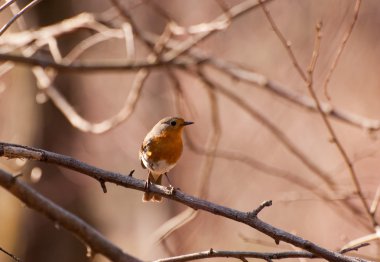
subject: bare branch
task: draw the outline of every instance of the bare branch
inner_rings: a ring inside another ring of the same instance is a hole
[[[223,95],[239,106],[239,107],[245,111],[253,118],[261,124],[271,133],[295,156],[311,171],[325,182],[325,183],[330,189],[334,189],[334,183],[332,179],[331,181],[330,175],[323,171],[296,146],[279,128],[268,120],[265,116],[260,113],[249,104],[233,92],[224,87],[220,84],[214,84],[216,91]],[[212,83],[214,81],[208,80]]]
[[[339,253],[330,251],[298,236],[292,234],[271,225],[263,221],[256,216],[251,216],[249,213],[240,211],[185,194],[179,190],[174,191],[169,188],[152,184],[147,190],[144,180],[140,180],[133,177],[111,172],[97,168],[70,157],[39,149],[12,144],[0,143],[0,156],[11,158],[25,158],[59,165],[74,170],[91,177],[99,181],[101,179],[106,182],[113,183],[124,187],[142,191],[149,191],[181,203],[196,210],[201,210],[245,224],[271,237],[277,242],[282,241],[286,242],[310,252],[319,257],[335,262],[357,262],[362,260],[356,258],[345,256]],[[70,220],[75,220],[80,223],[77,218],[70,215],[64,210],[54,206],[54,209],[46,209],[40,206],[34,206],[35,202],[29,201],[34,198],[37,192],[25,189],[29,186],[19,181],[12,182],[12,176],[1,171],[0,176],[0,183],[11,192],[16,195],[21,197],[32,207],[36,207],[38,211],[49,212],[44,214],[56,221],[61,218],[61,213],[66,214],[63,221],[65,226],[73,226],[73,229],[84,234],[80,236],[94,245],[93,241],[104,240],[101,236],[94,238],[88,239],[83,230],[85,228],[89,231],[88,227],[75,227],[71,224]],[[94,247],[99,247],[97,241]],[[106,241],[101,244],[107,245]],[[53,211],[58,213],[49,213]],[[120,251],[116,253],[120,255]],[[92,249],[97,251],[97,248]]]
[[[2,252],[9,256],[11,258],[15,261],[20,262],[21,260],[17,257],[11,253],[7,251],[1,247],[0,248],[0,252]]]
[[[43,0],[33,0],[23,8],[7,22],[0,30],[0,37],[15,21],[27,11],[34,7],[36,5]]]
[[[352,33],[354,27],[358,18],[359,10],[360,10],[361,0],[356,0],[354,10],[354,16],[352,21],[347,31],[343,37],[342,41],[338,49],[335,57],[331,65],[323,84],[323,88],[325,96],[329,99],[330,99],[330,97],[328,93],[328,85],[333,73],[334,72],[336,68],[340,58],[348,40]]]
[[[164,65],[169,65],[177,67],[184,67],[199,64],[200,61],[195,62],[193,61],[188,61],[181,59],[177,59],[173,61],[165,60],[160,60],[154,63],[145,61],[124,62],[101,63],[77,62],[71,64],[63,63],[58,63],[50,60],[39,58],[14,55],[1,53],[0,56],[0,61],[10,61],[30,66],[39,66],[43,68],[52,68],[59,71],[66,72],[70,72],[77,71],[82,72],[109,71],[107,72],[124,71],[134,71],[139,70],[144,68],[147,69],[160,67]]]
[[[314,112],[318,113],[315,102],[311,97],[295,91],[291,88],[281,83],[268,78],[268,77],[255,71],[244,68],[234,63],[226,61],[222,59],[213,57],[201,50],[194,47],[188,51],[188,53],[192,59],[199,60],[200,63],[209,65],[218,70],[232,77],[256,86],[260,87],[269,92],[305,109],[311,110]],[[370,131],[375,131],[380,130],[380,120],[376,119],[371,119],[345,111],[339,108],[334,108],[329,104],[321,102],[321,106],[326,115],[330,116],[347,124],[355,126]],[[144,32],[143,37],[151,42],[154,42],[158,36],[148,32]],[[171,48],[179,44],[179,41],[171,40],[166,44]]]
[[[320,29],[321,31],[321,25],[317,25],[316,29],[316,33],[315,46],[313,50],[313,54],[308,69],[308,74],[309,74],[307,87],[310,94],[314,100],[316,104],[318,110],[329,133],[331,137],[331,141],[335,144],[345,163],[348,169],[355,188],[355,192],[359,197],[368,216],[371,221],[373,226],[375,226],[378,224],[375,218],[371,213],[370,208],[364,196],[356,173],[354,167],[349,158],[347,153],[344,148],[342,144],[338,138],[329,120],[322,109],[321,105],[317,96],[313,88],[313,74],[315,66],[319,53],[320,42],[321,36]]]
[[[313,254],[308,252],[302,251],[289,251],[285,252],[265,253],[256,252],[240,251],[220,251],[211,249],[209,250],[200,252],[162,259],[155,260],[154,262],[180,262],[196,260],[210,258],[235,258],[240,259],[243,261],[248,261],[242,259],[251,258],[255,258],[264,260],[268,261],[274,259],[272,260],[277,260],[289,258],[317,258]]]
[[[285,38],[274,21],[269,11],[266,7],[265,2],[261,0],[259,0],[260,5],[266,16],[273,30],[285,48],[289,55],[294,66],[303,80],[307,82],[307,77],[305,73],[302,69],[297,60],[293,51],[291,47],[291,43]]]
[[[114,245],[96,230],[90,226],[84,221],[61,207],[52,202],[40,194],[25,183],[15,178],[10,174],[0,169],[0,185],[6,189],[29,207],[39,212],[61,226],[77,236],[87,244],[93,252],[102,254],[113,261],[128,262],[138,262],[139,260],[125,253],[119,248]],[[30,152],[30,157],[38,155],[36,152]],[[23,151],[20,147],[20,151],[27,152],[25,147]]]
[[[0,12],[1,12],[17,0],[8,0],[10,1],[6,1],[3,5],[0,6]]]

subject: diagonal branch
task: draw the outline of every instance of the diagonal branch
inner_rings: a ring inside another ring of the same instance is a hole
[[[31,208],[39,212],[64,228],[73,233],[87,244],[91,249],[93,253],[100,253],[113,261],[126,262],[138,262],[139,260],[125,253],[119,248],[114,245],[96,230],[90,226],[84,221],[46,198],[40,194],[24,182],[21,181],[10,174],[0,169],[0,185],[11,193]]]
[[[0,30],[0,37],[14,22],[26,12],[32,8],[40,2],[43,0],[33,0],[23,8],[8,21]]]
[[[315,68],[315,64],[318,58],[319,52],[321,33],[320,34],[321,27],[317,25],[317,30],[315,42],[315,46],[313,50],[313,54],[308,70],[308,80],[307,87],[310,94],[314,100],[316,104],[318,110],[328,131],[328,132],[331,137],[331,141],[335,144],[345,163],[348,168],[349,172],[355,188],[355,192],[359,197],[367,214],[371,221],[374,227],[378,224],[374,216],[371,214],[370,207],[365,198],[359,181],[356,172],[352,163],[347,153],[342,144],[338,138],[329,120],[323,111],[321,105],[317,96],[313,88],[313,73]]]
[[[183,204],[197,210],[201,210],[245,224],[261,232],[274,239],[276,243],[283,241],[310,252],[317,256],[333,262],[357,262],[362,260],[337,253],[324,248],[314,243],[275,227],[265,222],[252,214],[252,212],[244,212],[210,202],[184,193],[178,190],[172,190],[169,188],[152,184],[151,183],[147,189],[145,181],[117,173],[107,171],[90,165],[70,157],[47,151],[30,147],[4,143],[0,143],[0,156],[11,158],[23,158],[56,164],[79,172],[89,176],[99,181],[100,180],[136,190],[155,193]],[[18,181],[12,182],[14,179],[6,174],[1,181],[2,186],[18,196],[25,191],[18,191],[20,184],[22,189],[27,187],[25,184]],[[28,198],[35,199],[35,194],[28,190]],[[44,214],[55,219],[61,218],[49,213]],[[65,225],[71,226],[69,219],[64,221]],[[34,202],[27,199],[27,203],[35,204]],[[83,228],[78,229],[84,234]],[[88,240],[95,241],[93,239]]]

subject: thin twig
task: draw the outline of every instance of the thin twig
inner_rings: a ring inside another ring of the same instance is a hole
[[[279,29],[275,22],[274,21],[269,11],[266,7],[265,3],[263,0],[259,0],[260,5],[270,24],[273,30],[280,40],[288,53],[294,66],[303,80],[307,82],[307,77],[305,73],[298,62],[292,49],[290,41],[286,40],[286,39]]]
[[[362,203],[365,210],[371,221],[373,226],[375,226],[378,224],[375,218],[371,213],[370,208],[364,196],[356,173],[353,165],[348,156],[348,155],[339,139],[338,138],[329,120],[322,109],[321,105],[317,96],[313,88],[313,74],[315,66],[319,53],[320,42],[321,36],[320,29],[321,31],[321,23],[316,28],[316,33],[315,46],[313,50],[313,54],[308,69],[308,81],[307,88],[311,96],[314,100],[318,110],[329,133],[331,137],[331,141],[335,144],[345,163],[348,169],[355,188],[355,192],[359,197]]]
[[[347,248],[341,250],[340,253],[345,254],[343,253],[347,253],[353,251],[358,251],[360,248],[365,247],[371,245],[368,243],[363,243]]]
[[[10,5],[16,1],[17,0],[8,0],[10,1],[6,1],[3,5],[0,6],[0,12],[1,12],[5,9]]]
[[[2,252],[9,256],[10,257],[15,261],[20,262],[21,260],[17,257],[11,253],[1,247],[0,248],[0,252]]]
[[[189,39],[182,42],[177,46],[163,56],[165,60],[172,61],[180,55],[188,51],[189,50],[201,41],[203,41],[220,30],[212,30],[200,33]],[[243,2],[234,6],[228,10],[229,16],[227,20],[234,19],[235,19],[243,15],[252,10],[256,9],[260,5],[255,1],[251,0],[247,0]],[[226,20],[225,12],[223,14],[214,19],[212,22],[216,23],[217,22]],[[267,0],[266,3],[272,0]]]
[[[312,253],[317,256],[333,262],[357,262],[362,260],[351,257],[345,256],[339,253],[330,251],[302,238],[275,227],[248,213],[240,211],[213,203],[193,196],[188,195],[178,190],[173,191],[165,187],[153,184],[147,189],[144,180],[140,180],[133,177],[111,172],[97,168],[80,161],[73,158],[44,150],[12,144],[4,143],[0,143],[0,156],[11,158],[23,158],[56,164],[79,172],[89,176],[97,180],[101,179],[107,182],[144,192],[149,191],[181,203],[196,210],[201,210],[245,224],[273,238],[276,242],[283,241],[294,245]],[[13,183],[12,176],[0,171],[0,181],[1,185],[17,196],[22,198],[32,207],[34,207],[43,212],[46,211],[45,215],[57,221],[61,218],[62,213],[68,215],[67,211],[55,209],[58,214],[52,214],[50,209],[41,209],[44,204],[35,202],[37,192],[31,189],[26,191],[27,185],[17,180]],[[87,241],[98,241],[100,236],[87,240],[88,235],[83,231],[84,227],[76,228],[75,225],[74,231],[82,232]],[[77,220],[77,218],[64,216],[65,220],[61,221],[66,226],[73,226],[71,220]],[[33,205],[38,203],[38,207]],[[92,249],[96,251],[97,247]]]
[[[220,83],[216,84],[214,83],[215,89],[217,91],[236,104],[243,110],[245,111],[253,118],[261,124],[276,138],[295,156],[311,171],[325,182],[325,183],[330,189],[334,189],[334,183],[332,179],[331,181],[330,175],[323,171],[296,146],[279,128],[268,120],[265,116],[260,113],[244,100],[238,96],[233,92],[222,86]],[[209,82],[215,82],[210,79],[209,78]]]
[[[203,62],[197,61],[197,62],[180,59],[175,59],[174,61],[164,60],[160,60],[154,63],[146,61],[120,62],[105,63],[87,62],[76,62],[71,64],[63,63],[59,63],[49,60],[41,58],[31,57],[27,57],[16,55],[0,53],[0,61],[13,61],[11,62],[32,66],[39,66],[43,68],[52,68],[58,71],[67,72],[90,72],[103,71],[107,72],[124,71],[136,71],[144,68],[148,69],[160,67],[164,65],[169,65],[181,68],[198,64]]]
[[[36,5],[43,0],[33,0],[23,8],[7,22],[0,30],[0,37],[15,21],[27,11],[34,7]]]
[[[292,251],[282,252],[266,253],[243,251],[220,251],[212,249],[200,252],[162,259],[154,260],[154,262],[180,262],[197,260],[211,258],[235,258],[239,259],[250,258],[255,258],[264,260],[268,261],[270,259],[277,260],[291,258],[317,258],[313,254],[308,252],[302,251]]]
[[[234,63],[223,60],[209,55],[200,49],[194,47],[188,51],[188,54],[191,58],[208,65],[232,77],[248,83],[262,88],[267,91],[292,103],[304,109],[310,110],[319,114],[314,101],[311,97],[295,91],[291,88],[281,83],[268,78],[264,75],[257,72],[240,66]],[[321,103],[322,108],[326,115],[330,116],[335,119],[342,121],[347,124],[370,131],[375,131],[380,130],[380,120],[376,119],[371,119],[345,111],[339,108],[335,108],[326,103]],[[158,36],[148,32],[144,32],[143,37],[150,42],[155,42]],[[171,48],[172,48],[180,43],[172,39],[166,44]]]
[[[354,27],[358,18],[361,2],[361,0],[356,0],[354,8],[354,16],[352,21],[347,31],[343,37],[342,41],[338,49],[337,50],[336,55],[332,63],[324,81],[323,86],[324,93],[326,97],[326,98],[330,100],[330,97],[328,91],[328,85],[332,75],[336,68],[340,58],[348,40],[352,33]]]
[[[374,216],[376,215],[376,212],[379,206],[380,200],[380,187],[379,185],[376,191],[375,195],[370,208],[370,211],[373,217]]]

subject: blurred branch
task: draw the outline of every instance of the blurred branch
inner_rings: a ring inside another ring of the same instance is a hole
[[[188,55],[193,59],[197,60],[201,63],[212,67],[236,79],[261,87],[275,95],[304,108],[318,113],[318,112],[315,102],[311,97],[295,91],[281,83],[268,78],[264,75],[257,72],[240,66],[234,63],[208,55],[207,53],[200,49],[194,47],[188,51]],[[375,131],[380,130],[380,120],[366,118],[341,109],[332,107],[330,104],[321,102],[321,106],[326,115],[330,116],[347,124],[355,126],[370,131]],[[143,37],[151,42],[155,42],[158,36],[149,32],[144,32]],[[172,48],[180,43],[178,41],[171,39],[167,44],[168,47]]]
[[[358,179],[356,172],[352,163],[349,158],[347,153],[342,144],[338,138],[329,120],[322,110],[319,100],[313,88],[313,74],[315,67],[316,62],[319,54],[320,43],[321,39],[321,23],[316,28],[317,32],[316,33],[315,45],[311,61],[307,71],[309,76],[308,79],[308,83],[307,87],[311,96],[314,100],[316,104],[318,110],[329,133],[331,137],[331,142],[335,144],[343,159],[350,173],[352,180],[354,184],[356,193],[359,197],[362,203],[365,210],[371,221],[373,226],[379,225],[378,224],[375,218],[371,213],[370,208],[365,198]]]
[[[315,244],[309,241],[268,224],[260,219],[255,214],[255,210],[252,212],[243,212],[188,195],[180,191],[152,184],[147,188],[144,180],[140,180],[135,178],[97,168],[70,157],[47,151],[30,147],[5,143],[0,143],[0,156],[11,158],[24,158],[59,165],[92,177],[98,181],[102,181],[141,191],[147,191],[152,192],[181,203],[196,210],[201,210],[236,221],[247,225],[257,230],[274,239],[276,243],[283,241],[308,251],[317,256],[332,261],[341,262],[353,262],[364,261],[357,258],[349,257],[336,252],[330,251]],[[73,226],[69,228],[79,232],[80,236],[96,246],[92,247],[96,252],[99,247],[98,242],[100,238],[103,244],[108,246],[109,243],[100,235],[93,235],[94,238],[87,239],[86,233],[92,230],[87,226],[77,227],[82,221],[57,206],[50,203],[46,204],[49,209],[40,203],[47,203],[38,193],[31,189],[26,184],[14,179],[11,175],[1,172],[0,178],[0,182],[4,188],[21,198],[27,204],[36,209],[55,221],[62,219],[63,226]],[[75,227],[71,222],[77,222]],[[114,252],[107,255],[116,255]],[[118,255],[122,254],[119,249]],[[37,199],[41,201],[31,201]]]
[[[9,61],[30,66],[39,66],[43,68],[52,68],[59,71],[66,72],[84,72],[107,71],[126,71],[124,70],[134,71],[145,68],[146,69],[155,68],[160,67],[164,65],[169,65],[177,67],[183,67],[192,66],[198,64],[203,62],[201,61],[190,61],[181,59],[177,59],[173,61],[167,60],[160,60],[156,62],[145,61],[121,62],[104,63],[84,62],[80,62],[76,61],[70,64],[64,63],[59,63],[49,60],[41,58],[33,57],[28,57],[16,55],[0,53],[0,61]]]
[[[307,81],[307,77],[305,73],[299,64],[291,47],[291,42],[287,40],[281,32],[276,24],[273,19],[269,11],[266,7],[264,1],[260,0],[259,1],[260,5],[263,11],[273,30],[281,42],[284,47],[285,47],[292,62],[295,68],[298,72],[301,77],[304,81]]]
[[[8,0],[10,1],[6,1],[3,5],[0,6],[0,12],[1,12],[17,0]]]
[[[178,45],[174,47],[163,56],[165,60],[171,61],[180,55],[183,54],[200,42],[211,36],[220,30],[217,28],[212,30],[207,30],[204,32],[197,34],[192,37],[187,39],[188,40],[183,41]],[[234,6],[228,10],[227,9],[228,15],[227,17],[224,12],[210,23],[213,24],[220,22],[225,23],[230,23],[230,21],[235,19],[243,15],[252,10],[256,9],[259,5],[256,0],[247,0],[243,2]],[[269,2],[272,0],[268,0],[264,2]]]
[[[0,248],[0,252],[2,252],[9,256],[11,258],[15,261],[20,262],[21,260],[17,257],[11,253],[7,251],[1,247]]]
[[[27,11],[34,7],[36,5],[43,0],[33,0],[23,8],[8,21],[0,30],[0,37],[15,21]]]
[[[253,118],[258,122],[264,126],[270,133],[282,143],[285,147],[290,152],[296,157],[312,172],[325,182],[325,183],[330,189],[334,189],[334,182],[331,180],[330,175],[323,171],[296,146],[277,126],[269,121],[270,120],[260,113],[255,109],[249,103],[245,101],[241,98],[235,93],[222,86],[221,84],[214,84],[215,90],[226,97],[236,104],[240,108],[245,111]],[[213,82],[210,78],[208,81]]]
[[[0,185],[19,199],[29,207],[37,211],[54,222],[58,224],[75,235],[90,247],[93,253],[99,253],[107,257],[112,261],[137,262],[141,260],[139,260],[125,253],[113,244],[97,231],[81,219],[59,206],[49,200],[40,194],[24,182],[8,173],[0,169]],[[37,152],[29,152],[31,157],[36,156]],[[2,147],[2,152],[7,149]],[[27,148],[22,151],[26,152]],[[18,153],[14,152],[12,153],[16,154]]]
[[[286,50],[287,50],[292,61],[297,70],[306,83],[309,92],[316,106],[317,111],[319,112],[326,126],[331,137],[331,141],[337,146],[338,150],[347,166],[349,170],[351,178],[354,184],[356,193],[359,197],[365,209],[365,210],[371,221],[373,226],[379,225],[378,224],[375,218],[371,213],[370,208],[364,197],[360,184],[355,171],[353,165],[350,160],[347,153],[338,138],[328,118],[324,112],[313,88],[313,75],[316,63],[319,55],[319,51],[321,39],[321,32],[322,24],[323,23],[319,22],[316,27],[316,36],[315,38],[313,52],[310,63],[307,70],[307,76],[305,77],[304,73],[297,68],[300,68],[299,64],[292,51],[290,45],[288,45],[283,35],[280,31],[263,3],[259,0],[268,20],[269,21],[277,36]],[[359,5],[356,6],[359,8]],[[360,4],[360,2],[356,4]]]
[[[380,200],[380,186],[378,186],[373,200],[370,208],[370,213],[371,211],[372,216],[375,216],[379,206]]]
[[[294,91],[290,88],[263,75],[250,69],[244,68],[233,63],[217,58],[209,56],[203,51],[197,48],[193,47],[187,53],[193,59],[200,63],[204,63],[209,65],[232,77],[240,80],[263,88],[271,93],[306,109],[318,112],[314,100],[308,96]],[[0,38],[0,46],[4,46],[18,48],[25,46],[33,42],[52,37],[57,37],[63,34],[69,33],[82,28],[87,28],[99,31],[102,30],[102,36],[111,34],[111,28],[107,28],[97,22],[97,16],[87,13],[83,13],[55,24],[44,27],[34,31],[26,31],[18,33],[9,33],[6,38]],[[339,108],[335,108],[328,104],[321,102],[321,106],[325,114],[334,118],[342,121],[347,124],[362,128],[369,131],[376,131],[380,129],[380,120],[376,119],[371,119],[345,111]],[[141,31],[141,37],[147,42],[154,44],[159,37],[149,32]],[[166,43],[166,47],[174,48],[181,43],[172,39]],[[123,38],[123,34],[122,30],[112,29],[114,33],[114,37]]]
[[[352,21],[347,31],[343,37],[342,41],[338,49],[335,57],[328,72],[323,84],[323,88],[325,96],[329,99],[330,99],[330,97],[328,93],[328,84],[330,80],[332,75],[336,68],[342,53],[350,36],[351,36],[352,32],[358,18],[359,10],[360,10],[361,0],[356,0],[354,8],[354,16]]]

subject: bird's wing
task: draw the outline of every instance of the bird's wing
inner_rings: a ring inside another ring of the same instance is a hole
[[[149,147],[152,142],[152,141],[153,140],[149,139],[145,141],[144,141],[140,149],[139,156],[140,162],[142,167],[145,169],[147,168],[144,164],[142,158],[143,158],[143,154],[147,151]]]

